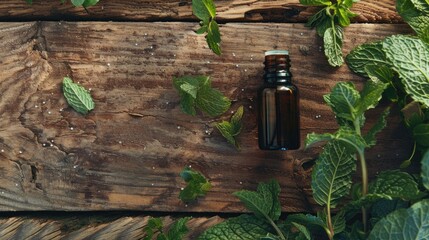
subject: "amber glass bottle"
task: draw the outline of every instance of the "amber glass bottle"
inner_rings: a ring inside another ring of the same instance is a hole
[[[290,62],[288,51],[282,50],[273,50],[265,52],[264,85],[258,90],[258,138],[260,150],[287,150],[298,149],[300,145],[299,101],[298,88],[291,83]]]

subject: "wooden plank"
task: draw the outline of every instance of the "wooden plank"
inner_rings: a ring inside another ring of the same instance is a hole
[[[236,212],[245,209],[231,193],[244,188],[253,190],[259,181],[276,178],[282,186],[281,199],[283,210],[289,212],[311,211],[314,205],[310,197],[308,161],[315,158],[319,149],[291,151],[259,151],[257,145],[256,104],[256,91],[261,84],[264,50],[275,49],[290,49],[294,79],[301,92],[301,136],[303,141],[307,133],[333,131],[337,128],[334,117],[321,98],[336,82],[350,80],[361,86],[363,79],[351,74],[346,66],[336,69],[329,67],[321,49],[321,42],[314,31],[309,30],[301,24],[228,24],[220,26],[223,37],[223,55],[219,57],[210,52],[203,37],[195,35],[195,23],[165,23],[45,22],[39,23],[0,23],[0,73],[0,149],[5,150],[0,153],[0,210],[107,210],[124,209],[161,211]],[[215,86],[233,100],[232,110],[241,105],[245,106],[244,130],[238,139],[242,148],[239,152],[225,142],[213,126],[214,122],[229,118],[229,113],[215,119],[199,115],[194,117],[183,114],[179,106],[179,96],[172,86],[172,77],[182,75],[211,75]],[[383,168],[395,166],[408,157],[413,144],[400,122],[397,110],[389,120],[389,127],[380,136],[379,144],[368,152],[367,160],[372,174]],[[207,196],[196,203],[185,205],[179,201],[178,194],[184,183],[177,174],[188,165],[203,172],[213,183],[213,189]],[[97,107],[89,115],[83,116],[68,108],[61,91],[62,78],[67,75],[91,90]],[[346,31],[345,53],[358,44],[396,33],[410,32],[409,28],[402,25],[369,25],[351,25]],[[380,107],[366,117],[371,124],[375,121]],[[135,117],[130,113],[138,113],[142,117]]]
[[[26,4],[24,0],[2,0],[2,4],[0,4],[0,20],[74,20],[78,19],[83,20],[116,20],[147,21],[196,20],[192,15],[191,4],[191,0],[138,0],[132,1],[110,0],[103,0],[96,6],[89,8],[90,14],[84,11],[83,8],[74,8],[70,3],[66,4],[60,4],[60,1],[34,0],[32,5]],[[266,21],[289,22],[302,22],[306,21],[308,17],[316,12],[319,8],[311,7],[307,7],[300,4],[298,0],[272,0],[268,1],[254,0],[216,0],[218,19],[222,21]],[[367,0],[362,0],[353,7],[354,11],[360,15],[354,21],[369,23],[394,23],[402,20],[395,11],[395,0],[381,0],[377,1]]]
[[[57,240],[61,239],[70,240],[93,239],[93,240],[116,239],[142,239],[144,236],[144,228],[151,217],[145,216],[137,216],[133,217],[122,217],[117,219],[100,222],[87,222],[81,223],[82,219],[72,217],[51,219],[32,217],[13,217],[6,219],[0,219],[0,235],[4,239],[18,239],[37,240],[41,239],[46,240]],[[187,226],[189,230],[188,234],[183,239],[195,239],[205,230],[209,227],[221,222],[222,218],[216,217],[206,218],[200,217],[189,220]],[[171,217],[162,217],[162,218],[166,230],[174,221]],[[71,223],[75,224],[72,230],[69,229]]]

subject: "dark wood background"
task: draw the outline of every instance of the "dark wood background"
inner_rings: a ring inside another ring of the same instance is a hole
[[[318,9],[300,5],[298,1],[254,1],[234,0],[215,1],[221,26],[223,55],[217,57],[207,47],[203,36],[194,34],[199,22],[192,17],[191,0],[172,1],[144,0],[133,1],[105,0],[86,11],[58,1],[34,1],[33,5],[27,5],[24,0],[4,0],[0,4],[0,103],[0,210],[10,216],[1,220],[0,234],[27,234],[32,237],[81,239],[85,237],[102,239],[105,233],[121,232],[131,239],[141,235],[148,213],[172,215],[199,215],[191,223],[198,232],[192,232],[188,239],[193,239],[204,228],[222,220],[212,215],[244,212],[244,207],[231,193],[241,189],[255,189],[258,182],[276,178],[283,188],[280,198],[284,212],[309,212],[317,207],[311,197],[310,180],[312,163],[321,148],[292,151],[262,151],[257,148],[256,89],[261,86],[264,51],[272,49],[290,49],[294,81],[301,91],[301,143],[309,132],[333,132],[337,127],[334,117],[322,99],[338,81],[352,81],[360,87],[365,80],[351,73],[346,65],[336,69],[328,65],[323,53],[321,40],[314,31],[304,27],[304,21]],[[244,129],[238,140],[242,148],[239,152],[226,142],[214,127],[215,122],[229,118],[229,112],[215,119],[200,115],[193,117],[181,113],[178,93],[172,88],[172,78],[180,75],[210,75],[214,85],[233,101],[232,111],[242,104],[245,108]],[[358,2],[353,9],[360,15],[345,32],[344,55],[359,44],[394,34],[411,32],[396,13],[394,0],[368,1]],[[378,145],[366,153],[372,177],[381,169],[397,168],[402,161],[408,158],[412,148],[411,138],[402,125],[398,109],[394,109],[388,120],[388,127],[378,137]],[[124,217],[67,231],[63,230],[64,221],[11,214],[16,211],[144,211],[141,216]],[[185,184],[178,175],[186,165],[205,173],[213,185],[213,190],[197,202],[186,205],[178,200],[179,191]],[[67,106],[61,90],[63,76],[69,76],[91,90],[96,106],[95,110],[84,117]],[[374,123],[384,104],[367,115],[368,126]]]

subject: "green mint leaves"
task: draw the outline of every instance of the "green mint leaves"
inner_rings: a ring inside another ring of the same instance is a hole
[[[350,0],[339,0],[334,3],[327,0],[300,0],[301,4],[309,6],[322,6],[325,7],[308,19],[306,26],[311,28],[315,28],[319,36],[323,38],[324,44],[324,51],[330,65],[336,67],[341,66],[344,62],[342,51],[343,40],[344,36],[343,31],[343,27],[350,25],[350,19],[358,15],[350,11],[354,1]]]
[[[212,117],[218,116],[226,112],[229,108],[232,102],[219,91],[211,87],[211,81],[209,77],[201,76],[185,76],[183,77],[173,79],[173,83],[174,87],[178,90],[181,98],[181,107],[184,112],[191,115],[196,115],[196,111],[195,107],[199,108],[202,111]]]
[[[272,180],[266,183],[260,183],[258,186],[257,191],[242,190],[234,193],[245,205],[249,210],[253,212],[256,216],[246,215],[242,215],[238,217],[229,219],[205,231],[198,239],[201,240],[220,240],[227,239],[231,240],[248,239],[264,239],[287,240],[275,222],[280,218],[281,212],[281,208],[279,199],[280,187],[277,181]],[[273,228],[276,231],[274,236]]]
[[[206,33],[206,40],[209,47],[215,54],[220,55],[221,53],[220,42],[221,44],[221,37],[218,24],[215,20],[216,16],[216,8],[213,0],[192,0],[192,6],[193,12],[196,17],[201,20],[200,24],[200,28],[195,32],[198,34],[202,34]]]
[[[384,41],[375,43],[362,45],[351,52],[347,57],[347,62],[351,70],[363,76],[377,77],[382,81],[388,83],[390,87],[394,87],[394,73],[398,74],[406,92],[415,100],[429,107],[429,45],[417,38],[409,36],[397,35],[385,39]],[[375,70],[385,69],[378,72],[379,76],[376,76]]]
[[[210,183],[201,173],[194,170],[188,167],[187,167],[179,174],[182,178],[187,184],[187,186],[180,192],[179,197],[183,202],[188,202],[196,200],[199,197],[205,196],[206,194],[211,188],[212,187]]]
[[[66,99],[68,103],[73,109],[82,114],[86,114],[93,109],[94,109],[95,105],[89,92],[89,91],[84,88],[78,84],[74,83],[70,78],[66,77],[65,77],[63,81],[63,90],[64,96]]]
[[[161,240],[182,240],[184,236],[189,230],[186,225],[187,223],[190,219],[190,217],[184,217],[186,218],[181,218],[174,222],[166,233],[164,233],[163,229],[164,227],[161,218],[150,218],[147,224],[144,228],[145,235],[142,240],[150,240],[154,239]]]
[[[240,106],[235,113],[234,113],[229,122],[227,121],[223,121],[219,123],[216,123],[216,127],[229,143],[233,145],[238,149],[239,147],[238,143],[236,141],[235,137],[239,135],[241,131],[242,127],[242,118],[244,111],[244,110],[243,106]]]

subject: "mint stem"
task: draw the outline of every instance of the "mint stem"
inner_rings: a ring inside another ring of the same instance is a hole
[[[268,216],[264,214],[265,216],[265,217],[275,230],[276,232],[279,236],[281,240],[286,240],[286,239],[282,232],[269,216]]]
[[[368,172],[366,164],[366,161],[364,153],[364,148],[357,148],[357,154],[360,161],[361,166],[362,182],[362,197],[365,197],[368,193]],[[365,235],[367,232],[367,209],[364,207],[362,207],[362,218],[363,228]],[[355,130],[358,135],[361,136],[361,131],[358,119],[355,119],[353,123],[354,125]]]

